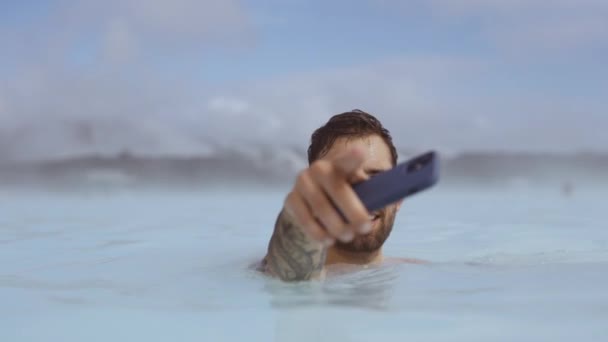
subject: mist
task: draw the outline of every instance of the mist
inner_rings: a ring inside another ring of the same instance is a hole
[[[0,40],[3,51],[0,88],[0,164],[53,161],[94,156],[112,158],[125,154],[146,158],[219,158],[227,150],[256,155],[269,146],[286,154],[306,148],[311,132],[335,114],[357,108],[375,114],[391,132],[399,149],[411,151],[434,149],[448,155],[497,152],[543,154],[608,153],[608,137],[600,127],[608,127],[606,100],[608,35],[605,21],[598,20],[608,9],[603,2],[585,0],[574,5],[564,1],[501,2],[443,1],[420,2],[366,1],[355,4],[314,2],[201,1],[183,0],[169,1],[67,1],[2,5]]]

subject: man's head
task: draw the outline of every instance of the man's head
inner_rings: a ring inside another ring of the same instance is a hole
[[[332,159],[354,148],[361,150],[365,153],[365,161],[362,166],[362,171],[353,177],[352,182],[362,181],[378,173],[389,169],[397,164],[397,153],[390,134],[375,117],[360,110],[354,110],[333,116],[326,124],[318,129],[312,134],[311,141],[308,151],[308,159],[310,164],[319,159]],[[371,214],[374,218],[372,231],[368,234],[358,236],[349,243],[336,242],[335,247],[339,249],[351,252],[373,252],[380,249],[392,231],[395,215],[401,203],[397,203]]]

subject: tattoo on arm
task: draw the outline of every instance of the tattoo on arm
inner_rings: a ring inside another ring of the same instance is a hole
[[[309,280],[319,277],[323,269],[326,257],[326,248],[319,243],[310,239],[304,232],[287,218],[284,212],[280,212],[276,222],[274,231],[268,247],[268,252],[264,261],[266,270],[278,276],[285,281],[290,281]]]

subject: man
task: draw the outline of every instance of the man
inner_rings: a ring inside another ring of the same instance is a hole
[[[333,116],[328,122],[313,133],[308,151],[309,167],[299,174],[293,188],[285,200],[283,209],[277,219],[266,257],[262,262],[263,271],[287,281],[307,280],[322,277],[326,268],[336,264],[366,265],[378,263],[383,260],[382,247],[391,232],[396,214],[400,207],[401,201],[369,214],[350,185],[367,179],[377,173],[391,169],[397,163],[397,153],[390,134],[374,116],[358,109]]]

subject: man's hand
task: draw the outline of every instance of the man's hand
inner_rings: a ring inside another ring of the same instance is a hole
[[[358,234],[365,234],[370,232],[372,228],[368,212],[352,188],[351,183],[367,178],[361,168],[365,158],[359,150],[353,150],[333,160],[318,160],[298,175],[294,187],[285,200],[284,209],[296,225],[311,239],[330,247],[337,239],[343,242],[350,242]]]
[[[294,187],[285,200],[284,207],[276,222],[274,232],[270,241],[267,254],[264,260],[264,267],[266,271],[288,281],[307,280],[320,277],[322,273],[328,246],[334,243],[336,239],[345,242],[351,241],[356,234],[364,234],[372,231],[368,213],[351,186],[353,182],[368,178],[361,168],[364,158],[360,151],[354,150],[333,160],[318,160],[298,175]]]

